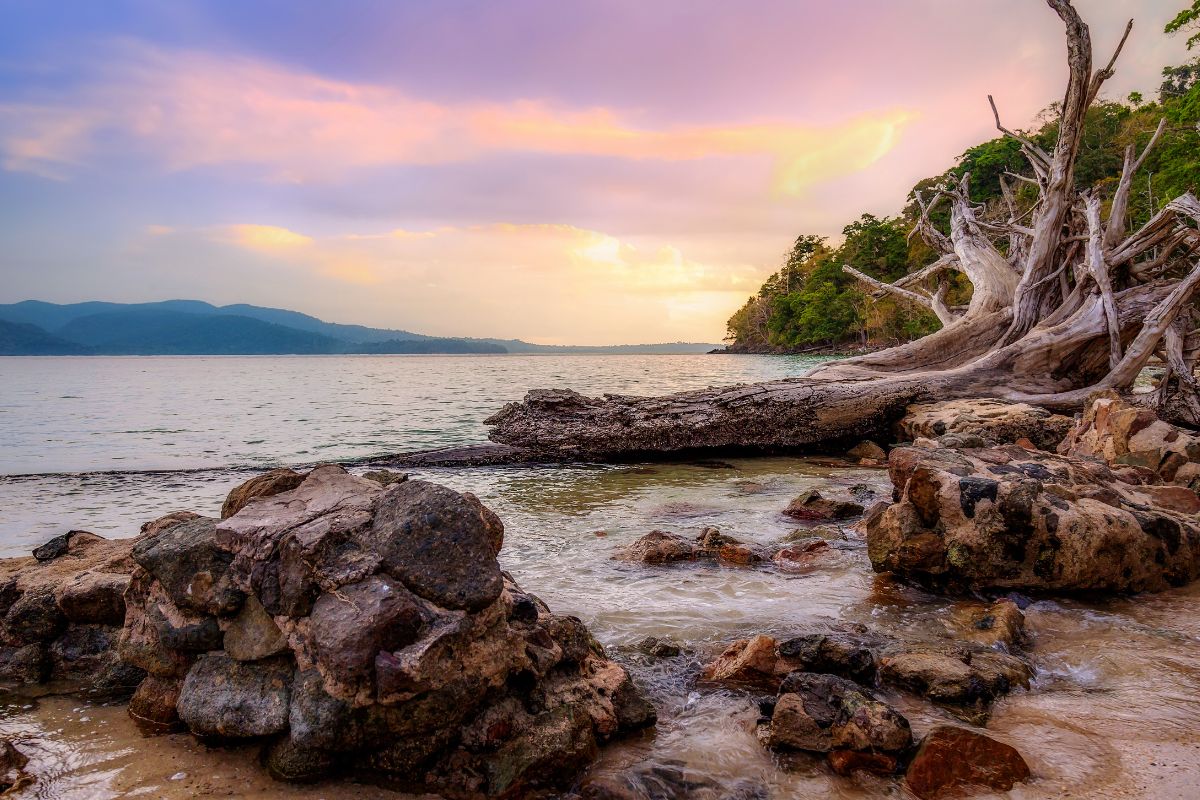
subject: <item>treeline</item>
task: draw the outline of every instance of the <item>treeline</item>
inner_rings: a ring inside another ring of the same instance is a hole
[[[783,258],[782,266],[728,321],[726,338],[732,350],[747,352],[792,352],[809,349],[844,350],[892,345],[926,335],[940,327],[937,318],[924,307],[888,296],[871,297],[871,290],[842,269],[844,264],[886,283],[930,265],[937,257],[919,236],[911,235],[919,216],[916,192],[929,199],[938,187],[969,172],[972,199],[982,206],[981,219],[1007,220],[1010,214],[1002,182],[1006,184],[1019,215],[1029,214],[1037,197],[1036,188],[1015,176],[1033,177],[1016,140],[1003,136],[971,148],[947,172],[920,181],[909,194],[909,204],[899,216],[880,219],[867,213],[844,228],[842,245],[833,248],[824,237],[801,234]],[[1157,100],[1151,102],[1135,91],[1125,102],[1100,102],[1089,111],[1075,175],[1078,186],[1098,186],[1107,197],[1119,180],[1127,145],[1143,149],[1164,117],[1167,127],[1137,177],[1129,211],[1131,227],[1141,225],[1170,200],[1200,185],[1200,61],[1165,69]],[[1049,151],[1057,139],[1057,107],[1051,106],[1025,135]],[[971,292],[969,281],[952,277],[945,300],[950,307],[967,303]],[[948,212],[944,205],[930,215],[942,232],[949,232]],[[1200,17],[1200,0],[1179,16],[1194,24]]]

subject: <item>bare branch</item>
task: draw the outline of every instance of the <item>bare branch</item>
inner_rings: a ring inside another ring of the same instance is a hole
[[[1130,19],[1116,49],[1107,65],[1093,76],[1090,91],[1088,104],[1094,101],[1103,83],[1113,76],[1115,64],[1134,26],[1134,20]]]
[[[1093,278],[1100,292],[1102,305],[1106,319],[1110,346],[1110,367],[1115,369],[1122,357],[1122,350],[1119,319],[1116,309],[1108,269],[1104,259],[1103,238],[1100,211],[1100,198],[1093,193],[1086,198],[1086,207],[1089,230],[1089,237],[1086,247],[1086,262]]]
[[[1167,121],[1165,117],[1160,120],[1159,125],[1139,157],[1134,160],[1132,144],[1126,149],[1123,170],[1117,189],[1114,195],[1104,240],[1105,250],[1111,250],[1119,244],[1127,229],[1128,204],[1134,178],[1165,129]]]

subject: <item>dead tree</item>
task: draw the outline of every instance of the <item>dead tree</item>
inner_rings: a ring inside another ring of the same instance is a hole
[[[1127,390],[1152,356],[1160,355],[1167,370],[1151,400],[1171,419],[1200,426],[1200,403],[1194,372],[1200,355],[1200,316],[1193,302],[1200,279],[1200,201],[1190,192],[1170,202],[1137,231],[1128,231],[1127,216],[1134,177],[1163,131],[1162,124],[1141,154],[1129,148],[1106,215],[1098,192],[1075,186],[1074,171],[1086,114],[1113,69],[1133,21],[1104,68],[1093,70],[1090,31],[1069,0],[1046,0],[1066,26],[1069,79],[1060,114],[1058,139],[1051,153],[1004,125],[993,101],[997,129],[1019,142],[1033,176],[1013,176],[1036,187],[1037,200],[1022,214],[1007,183],[1002,185],[1008,218],[985,220],[969,198],[969,174],[943,187],[930,200],[917,196],[920,212],[915,231],[940,255],[930,266],[888,285],[846,268],[875,291],[928,307],[942,321],[942,329],[919,340],[869,355],[832,362],[802,377],[765,383],[688,392],[654,398],[615,396],[587,398],[567,390],[531,391],[523,403],[511,403],[489,419],[493,441],[586,458],[710,448],[774,449],[814,444],[876,433],[916,400],[980,397],[1026,402],[1060,410],[1078,409],[1090,393],[1103,389]],[[959,311],[945,306],[945,272],[958,271],[973,285],[969,305]],[[929,214],[943,202],[949,204],[949,236],[934,227]]]

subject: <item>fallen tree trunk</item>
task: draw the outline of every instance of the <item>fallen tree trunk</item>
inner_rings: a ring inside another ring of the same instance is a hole
[[[920,213],[915,229],[940,258],[925,268],[890,285],[846,267],[874,292],[930,308],[944,324],[937,333],[895,348],[826,364],[801,378],[688,392],[655,398],[619,396],[588,398],[568,390],[536,390],[490,417],[491,439],[502,444],[573,458],[607,458],[638,453],[659,454],[712,448],[766,450],[808,446],[880,433],[914,401],[987,397],[1071,410],[1081,406],[1091,391],[1129,388],[1147,362],[1158,354],[1169,367],[1157,392],[1147,396],[1164,414],[1183,424],[1200,425],[1200,398],[1194,372],[1200,353],[1200,333],[1193,299],[1200,284],[1200,265],[1191,258],[1200,247],[1200,201],[1190,193],[1171,201],[1137,232],[1127,233],[1128,194],[1134,175],[1161,134],[1161,125],[1139,158],[1128,152],[1107,220],[1103,218],[1100,194],[1074,186],[1074,167],[1086,113],[1112,69],[1124,38],[1107,66],[1093,74],[1090,33],[1069,0],[1045,0],[1065,24],[1070,76],[1059,122],[1060,138],[1051,154],[996,121],[999,131],[1020,141],[1033,176],[1016,176],[1038,187],[1038,199],[1022,213],[1006,183],[1003,188],[1007,216],[991,219],[970,201],[969,174],[943,187],[928,203],[918,194]],[[960,271],[972,284],[971,301],[960,316],[945,306],[944,271]],[[950,234],[938,230],[929,214],[943,199],[950,201]]]

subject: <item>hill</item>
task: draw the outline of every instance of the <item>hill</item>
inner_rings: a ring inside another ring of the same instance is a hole
[[[0,306],[0,322],[7,323],[0,333],[0,355],[94,354],[99,355],[248,355],[289,354],[501,354],[505,353],[588,354],[611,353],[705,353],[714,346],[710,344],[675,343],[602,347],[542,345],[516,340],[435,337],[403,330],[327,322],[302,312],[243,304],[218,306],[202,301],[184,299],[132,304],[93,301],[62,305],[32,300]]]

